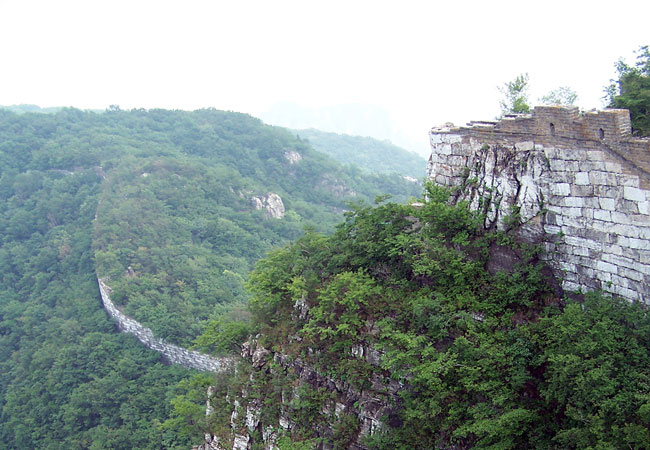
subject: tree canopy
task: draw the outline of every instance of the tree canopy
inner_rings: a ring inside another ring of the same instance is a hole
[[[606,98],[609,107],[629,109],[630,113],[633,132],[642,136],[650,136],[650,51],[648,46],[641,46],[637,52],[637,59],[635,65],[629,65],[621,59],[616,64],[618,79],[613,81],[606,89]]]
[[[504,83],[504,85],[498,88],[503,97],[500,103],[501,111],[502,115],[511,114],[529,113],[531,109],[530,105],[528,89],[529,89],[529,77],[528,73],[518,75],[511,81]]]

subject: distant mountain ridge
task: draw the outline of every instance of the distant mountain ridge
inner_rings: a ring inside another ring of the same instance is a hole
[[[355,164],[363,170],[370,173],[395,173],[412,177],[419,180],[423,178],[427,161],[420,156],[403,148],[393,144],[389,141],[383,141],[370,137],[341,134],[309,128],[309,129],[292,130],[300,139],[307,139],[312,146],[317,150],[344,164]]]

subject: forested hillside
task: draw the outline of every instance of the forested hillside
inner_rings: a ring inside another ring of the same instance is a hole
[[[208,379],[190,380],[191,371],[163,365],[158,355],[142,348],[135,339],[118,333],[101,308],[94,271],[112,278],[120,305],[163,336],[188,345],[202,333],[205,325],[236,320],[246,329],[247,312],[242,284],[255,260],[269,248],[300,236],[306,226],[327,232],[339,219],[347,201],[370,200],[389,191],[404,199],[415,193],[415,186],[397,177],[369,175],[351,167],[343,168],[280,128],[270,127],[247,115],[210,110],[190,112],[154,110],[87,112],[66,108],[54,114],[17,114],[0,110],[0,407],[0,448],[187,448],[189,432],[199,436],[203,426],[193,417],[188,424],[177,418],[178,411],[202,413],[204,399],[194,398],[190,384],[203,393]],[[263,198],[272,192],[280,197],[285,207],[284,218],[271,218],[265,209],[256,210],[255,197]]]
[[[355,165],[370,173],[394,173],[412,177],[420,181],[424,176],[426,167],[426,160],[418,155],[395,145],[387,141],[381,141],[370,137],[354,136],[321,131],[313,129],[293,130],[301,139],[307,139],[315,149],[328,155],[341,163]]]
[[[16,116],[0,112],[0,448],[14,449],[133,448],[187,448],[188,439],[164,431],[161,425],[171,412],[170,400],[179,393],[177,383],[191,374],[188,370],[164,365],[157,354],[146,350],[132,337],[117,333],[98,302],[91,238],[91,224],[99,195],[101,179],[89,165],[81,150],[73,145],[81,138],[72,136],[69,128],[75,128],[74,111],[55,117]],[[56,143],[57,132],[66,138]]]

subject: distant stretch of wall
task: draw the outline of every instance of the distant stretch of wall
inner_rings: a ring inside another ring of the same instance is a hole
[[[455,127],[451,124],[434,128],[430,132],[432,152],[428,167],[428,176],[437,183],[457,188],[454,199],[470,201],[472,207],[486,212],[485,228],[504,229],[519,223],[518,233],[525,240],[541,243],[545,247],[548,261],[566,291],[599,289],[632,300],[650,304],[650,139],[631,138],[629,113],[625,110],[607,110],[582,113],[576,107],[536,107],[531,114],[504,118],[497,122],[472,122],[466,127]]]
[[[233,366],[234,359],[228,357],[222,358],[215,358],[195,351],[191,351],[175,345],[165,342],[163,339],[155,337],[150,329],[143,326],[138,322],[133,319],[126,316],[114,305],[110,298],[109,293],[111,292],[110,287],[106,285],[102,279],[98,279],[99,288],[103,305],[108,314],[116,321],[118,327],[121,331],[135,335],[138,340],[148,348],[159,352],[163,355],[165,359],[171,363],[202,371],[211,371],[218,372]]]

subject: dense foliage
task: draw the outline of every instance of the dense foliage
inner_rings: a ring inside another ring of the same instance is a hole
[[[424,158],[393,144],[388,141],[380,141],[374,138],[339,134],[312,129],[294,130],[301,139],[307,139],[316,150],[325,154],[342,163],[355,165],[368,173],[395,173],[412,177],[419,180],[424,176],[426,165]]]
[[[196,336],[198,346],[211,351],[229,351],[248,334],[246,297],[242,285],[253,262],[269,248],[299,236],[308,224],[321,231],[331,229],[350,198],[371,198],[388,190],[407,198],[415,187],[397,177],[368,175],[355,168],[345,168],[318,153],[283,129],[267,126],[247,115],[210,110],[190,112],[154,110],[121,111],[116,106],[101,114],[64,108],[52,114],[32,114],[33,107],[18,107],[20,115],[0,109],[0,403],[0,448],[76,449],[185,448],[207,428],[204,411],[205,387],[215,381],[206,376],[191,378],[193,372],[163,364],[159,355],[143,348],[134,338],[118,333],[101,307],[95,274],[114,277],[116,297],[129,313],[151,325],[159,334],[185,344]],[[271,191],[281,195],[287,211],[283,219],[267,219],[263,212],[252,209],[250,197]],[[283,157],[286,151],[300,152],[304,159],[294,166]]]
[[[650,51],[648,46],[642,46],[638,51],[636,64],[632,67],[620,59],[616,65],[618,75],[618,79],[609,86],[606,90],[609,107],[629,109],[631,118],[633,131],[637,134],[643,136],[650,136]]]
[[[160,356],[143,348],[134,338],[115,332],[114,326],[100,306],[91,247],[92,224],[101,178],[84,163],[82,153],[70,143],[69,152],[52,148],[53,157],[68,158],[68,164],[53,168],[41,162],[42,149],[51,145],[59,127],[63,128],[60,134],[70,136],[66,128],[75,124],[66,117],[29,117],[20,118],[0,112],[0,449],[76,449],[187,448],[190,441],[165,430],[161,425],[171,413],[170,400],[183,391],[175,386],[190,374],[188,370],[163,365]]]
[[[374,448],[644,448],[650,440],[650,319],[640,307],[592,293],[579,302],[555,297],[534,248],[510,242],[508,236],[482,232],[481,218],[464,204],[449,206],[447,191],[429,185],[426,204],[419,208],[388,203],[376,208],[356,207],[330,238],[311,233],[259,262],[250,278],[254,319],[265,346],[313,365],[318,372],[361,390],[370,389],[381,399],[383,384],[388,391],[391,379],[404,384],[382,431],[373,435],[369,444]],[[316,438],[320,423],[330,423],[347,433],[329,438],[340,449],[359,426],[351,416],[326,415],[327,393],[308,389],[301,403],[288,405],[295,415],[311,412],[300,431],[291,431],[297,439]],[[510,251],[520,262],[500,270],[487,270],[491,253]],[[374,351],[382,355],[378,363],[359,355]],[[276,395],[271,380],[265,384],[268,397]]]

